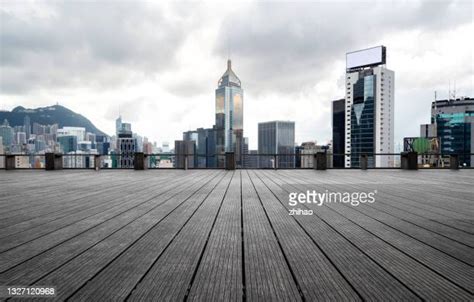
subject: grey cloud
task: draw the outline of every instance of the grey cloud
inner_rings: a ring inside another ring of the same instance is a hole
[[[325,77],[336,60],[344,61],[345,52],[375,45],[386,35],[396,31],[418,29],[426,31],[439,30],[446,30],[472,21],[472,4],[468,2],[429,1],[421,2],[403,2],[375,1],[365,2],[320,2],[298,3],[263,2],[231,15],[225,22],[220,32],[215,52],[222,57],[228,56],[228,41],[230,41],[231,55],[234,59],[236,72],[243,78],[243,84],[254,88],[253,93],[265,92],[270,90],[285,93],[295,92],[314,84]]]
[[[103,90],[128,80],[132,73],[136,75],[148,75],[171,68],[174,62],[174,54],[186,37],[188,30],[196,25],[193,20],[185,15],[171,19],[160,7],[150,7],[143,3],[122,2],[118,3],[109,3],[71,2],[54,6],[56,13],[51,17],[26,20],[6,11],[0,11],[1,26],[0,37],[1,49],[0,56],[1,68],[0,72],[1,78],[0,88],[3,93],[23,93],[36,88],[55,88],[66,85],[93,85],[97,82]]]

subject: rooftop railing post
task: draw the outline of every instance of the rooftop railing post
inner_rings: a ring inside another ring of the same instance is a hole
[[[6,154],[8,155],[5,155],[5,170],[12,170],[16,168],[15,159],[15,155],[10,154]]]
[[[366,154],[361,154],[360,157],[360,168],[363,170],[367,170],[368,168],[368,155]]]
[[[457,154],[451,154],[450,157],[450,169],[453,170],[458,170],[459,168],[459,158]]]
[[[134,169],[137,170],[145,170],[146,168],[145,159],[146,161],[146,155],[142,152],[136,152],[134,158]]]
[[[188,169],[188,154],[185,154],[184,157],[184,162],[183,169],[186,170]]]
[[[236,165],[235,158],[235,153],[233,152],[226,152],[225,155],[225,169],[228,170],[235,170]]]
[[[406,170],[417,170],[418,168],[418,156],[417,152],[402,152],[401,155],[401,169]]]
[[[63,155],[59,153],[54,153],[50,152],[52,153],[45,153],[45,170],[62,170],[63,168]]]
[[[278,168],[278,158],[276,154],[273,155],[274,159],[274,169],[277,170]]]
[[[316,155],[316,160],[315,169],[318,170],[326,170],[327,166],[326,152],[317,152]]]
[[[94,155],[94,168],[97,172],[100,168],[100,160],[101,156],[99,155]]]

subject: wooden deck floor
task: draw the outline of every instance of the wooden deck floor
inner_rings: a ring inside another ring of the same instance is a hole
[[[125,300],[136,301],[154,300],[159,301],[312,301],[319,300],[348,301],[369,300],[390,301],[413,300],[473,300],[474,286],[474,170],[452,171],[428,170],[419,171],[381,170],[362,171],[262,170],[222,171],[218,170],[100,171],[0,171],[0,285],[33,285],[56,286],[58,300],[107,301]],[[355,206],[339,203],[289,205],[289,192],[324,192],[376,192],[375,203]],[[315,211],[313,215],[288,215],[291,207]]]

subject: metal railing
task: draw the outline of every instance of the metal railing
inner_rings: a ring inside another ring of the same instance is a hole
[[[207,155],[203,154],[182,154],[160,153],[151,154],[135,153],[99,155],[95,154],[49,154],[52,156],[48,163],[48,154],[8,154],[0,155],[0,169],[45,169],[49,170],[62,169],[198,169],[321,169],[397,169],[404,168],[404,164],[410,163],[412,168],[421,169],[461,169],[474,167],[474,153],[458,154],[437,153],[374,153],[356,154],[352,153],[336,154],[328,152],[319,152],[315,153],[269,154],[243,154],[237,158],[233,153]],[[411,160],[407,159],[410,154]]]

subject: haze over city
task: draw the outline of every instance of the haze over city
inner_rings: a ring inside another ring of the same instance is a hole
[[[257,146],[257,123],[272,120],[291,120],[296,122],[296,142],[316,140],[323,144],[331,139],[331,101],[344,97],[345,52],[380,45],[387,46],[387,67],[395,72],[395,145],[400,144],[403,137],[419,135],[419,124],[429,123],[431,103],[436,90],[440,99],[447,98],[449,87],[459,96],[473,96],[473,41],[472,2],[466,1],[345,2],[298,2],[294,3],[250,1],[223,6],[213,2],[186,2],[157,4],[124,2],[113,3],[2,2],[0,9],[1,34],[0,71],[0,109],[10,110],[17,106],[38,107],[59,103],[87,117],[100,129],[111,135],[116,131],[114,121],[120,112],[124,120],[132,122],[134,131],[160,143],[181,138],[183,131],[200,127],[211,127],[215,120],[215,92],[217,81],[226,69],[226,61],[230,57],[244,89],[244,131],[252,150]]]

